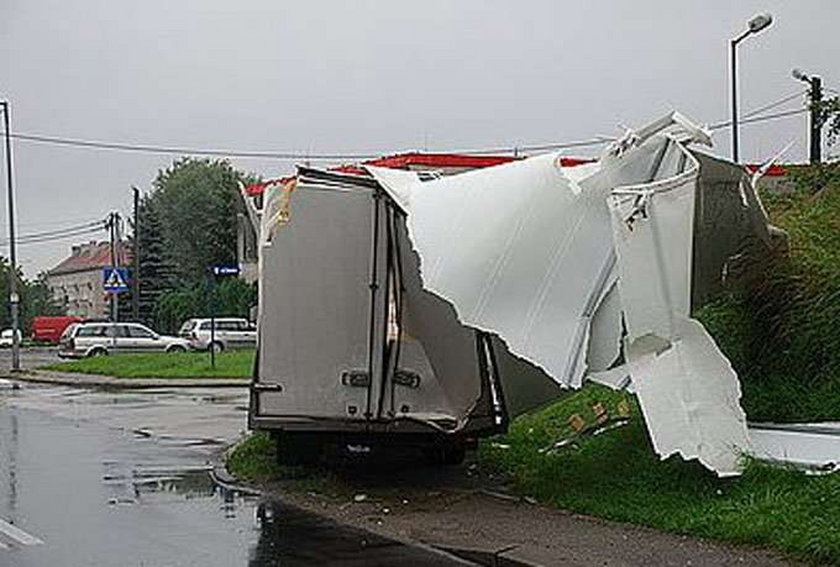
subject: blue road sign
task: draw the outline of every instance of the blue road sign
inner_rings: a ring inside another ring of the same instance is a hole
[[[103,288],[106,292],[117,293],[125,292],[129,290],[128,281],[129,281],[127,268],[107,267],[103,269]]]
[[[234,265],[232,266],[214,266],[213,271],[214,275],[221,276],[238,276],[240,272],[239,266]]]

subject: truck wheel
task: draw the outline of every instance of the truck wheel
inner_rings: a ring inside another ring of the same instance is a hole
[[[455,443],[425,448],[424,453],[427,459],[431,464],[439,466],[454,466],[462,464],[466,456],[466,445],[463,443]]]

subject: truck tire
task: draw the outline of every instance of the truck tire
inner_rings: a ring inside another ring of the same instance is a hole
[[[454,466],[462,464],[466,456],[466,444],[461,442],[429,447],[423,451],[429,463],[438,466]]]

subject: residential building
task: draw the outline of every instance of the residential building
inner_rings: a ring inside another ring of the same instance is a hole
[[[71,246],[71,255],[46,273],[46,283],[54,298],[65,307],[65,314],[89,318],[106,318],[109,314],[109,295],[103,291],[103,269],[112,265],[110,242],[90,242]],[[127,243],[117,247],[118,264],[124,266],[128,265],[131,250]]]

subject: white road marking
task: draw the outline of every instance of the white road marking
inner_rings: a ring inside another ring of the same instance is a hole
[[[6,535],[13,540],[22,545],[37,545],[45,543],[38,538],[5,521],[0,518],[0,532]]]

